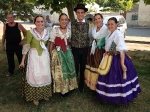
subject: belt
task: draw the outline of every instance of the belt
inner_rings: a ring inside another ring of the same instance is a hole
[[[107,51],[106,54],[113,55],[111,56],[121,53],[119,51],[113,50],[111,51]]]

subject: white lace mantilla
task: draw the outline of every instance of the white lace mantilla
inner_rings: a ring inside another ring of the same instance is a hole
[[[100,39],[107,36],[108,32],[108,29],[106,25],[103,25],[99,31],[97,32],[96,33],[97,27],[97,26],[92,27],[91,30],[91,34],[94,39]],[[94,40],[93,39],[92,46],[90,54],[94,54],[95,53],[96,45],[96,41]]]
[[[50,60],[48,51],[47,50],[43,50],[42,54],[43,55],[39,56],[37,50],[35,48],[31,48],[28,55],[27,67],[26,76],[28,84],[30,84],[30,86],[35,87],[39,87],[51,84],[52,80],[51,79],[50,64]]]

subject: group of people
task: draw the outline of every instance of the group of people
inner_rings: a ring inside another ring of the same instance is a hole
[[[10,60],[10,52],[17,54],[17,49],[22,49],[22,59],[18,56],[19,64],[20,62],[19,68],[22,68],[22,96],[28,101],[33,101],[34,105],[39,105],[39,100],[43,99],[48,100],[52,95],[52,93],[60,93],[63,97],[68,95],[70,91],[79,88],[80,93],[84,92],[84,84],[86,84],[91,90],[95,91],[97,98],[109,102],[120,104],[126,104],[134,99],[141,92],[140,87],[138,81],[138,77],[135,69],[129,57],[125,52],[127,48],[125,43],[123,34],[116,28],[118,24],[116,18],[109,18],[107,26],[103,24],[103,18],[102,14],[98,13],[94,15],[94,19],[95,25],[92,27],[85,21],[84,16],[88,10],[84,4],[78,4],[74,9],[77,16],[77,19],[71,22],[68,29],[68,16],[63,12],[59,17],[60,26],[54,27],[50,32],[48,29],[44,28],[45,26],[44,18],[41,16],[36,16],[34,19],[34,23],[36,27],[26,31],[23,26],[13,21],[13,15],[8,13],[7,17],[8,23],[4,25],[4,29],[2,43],[2,50],[5,50],[4,44],[6,39],[6,50],[8,62],[9,67],[7,76],[13,74],[14,68],[13,55]],[[104,76],[100,75],[97,70],[105,54],[110,52],[110,51],[114,53],[110,71]],[[20,34],[20,30],[26,34],[25,39],[21,40]],[[124,78],[122,73],[126,73],[126,77]],[[46,48],[49,42],[49,50]],[[77,77],[79,73],[79,81]],[[23,50],[20,46],[23,45]],[[10,22],[10,18],[12,19]]]

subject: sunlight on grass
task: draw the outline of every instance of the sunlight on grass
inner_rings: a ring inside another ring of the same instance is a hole
[[[150,52],[142,51],[130,51],[126,53],[132,57],[132,61],[138,73],[139,79],[140,84],[142,91],[136,99],[132,102],[126,105],[119,105],[103,102],[97,99],[96,98],[93,92],[86,87],[84,93],[80,93],[78,89],[75,90],[68,96],[64,98],[59,95],[61,94],[53,94],[52,98],[48,101],[41,100],[39,106],[34,106],[32,102],[26,102],[21,96],[21,73],[18,69],[17,59],[15,62],[16,64],[16,69],[14,75],[9,77],[4,77],[7,72],[7,62],[5,52],[0,52],[0,66],[1,70],[0,75],[1,76],[0,81],[0,96],[0,112],[149,112],[150,110],[150,86],[149,88],[150,82]]]

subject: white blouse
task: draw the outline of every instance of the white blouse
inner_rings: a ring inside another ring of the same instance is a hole
[[[120,52],[128,50],[127,49],[127,47],[125,43],[124,36],[119,30],[115,30],[112,34],[110,32],[109,34],[105,39],[105,50],[108,51],[109,51],[110,48],[113,41],[115,42],[116,46],[116,50]]]
[[[60,37],[62,39],[66,40],[70,38],[71,36],[71,31],[68,27],[67,30],[68,31],[64,34],[60,31],[59,27],[54,27],[51,32],[50,35],[50,41],[53,42],[54,42],[56,37]]]

